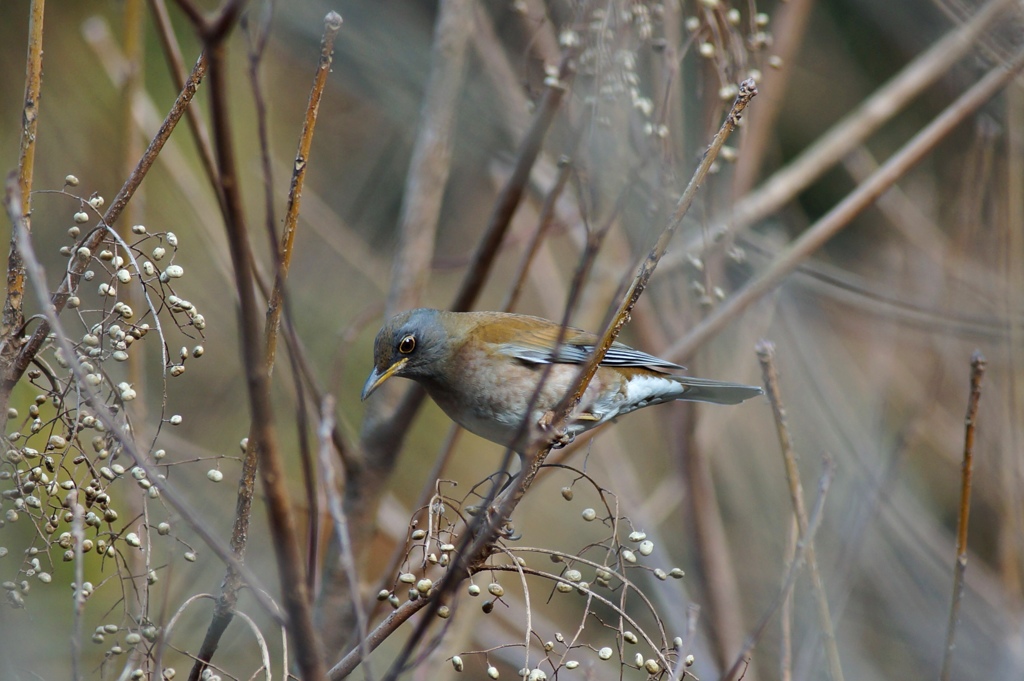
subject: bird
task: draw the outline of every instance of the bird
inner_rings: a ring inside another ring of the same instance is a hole
[[[422,308],[397,313],[381,327],[374,341],[374,365],[360,395],[364,401],[392,376],[408,378],[421,385],[448,417],[474,434],[525,455],[522,428],[525,418],[542,425],[570,389],[579,371],[599,341],[596,335],[535,316],[491,311],[459,312]],[[563,445],[582,433],[646,406],[678,400],[734,405],[764,393],[760,387],[680,375],[684,367],[616,342],[610,347],[575,410],[566,418],[565,431],[558,434]],[[547,376],[532,406],[531,401],[547,369]]]

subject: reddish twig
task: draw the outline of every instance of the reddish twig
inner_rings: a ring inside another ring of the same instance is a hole
[[[971,365],[970,392],[965,420],[965,430],[963,454],[960,504],[957,531],[957,555],[954,570],[953,590],[943,660],[940,675],[941,681],[949,681],[952,674],[952,657],[955,645],[955,635],[959,617],[959,610],[964,588],[965,575],[967,564],[967,544],[973,471],[973,458],[978,408],[981,394],[981,384],[987,362],[978,350],[972,354]]]

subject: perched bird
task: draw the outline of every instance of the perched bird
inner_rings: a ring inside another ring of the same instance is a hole
[[[539,317],[497,312],[454,312],[431,309],[417,309],[397,314],[382,327],[375,339],[374,366],[361,393],[364,400],[393,375],[417,381],[452,420],[475,434],[502,445],[520,449],[513,443],[546,366],[553,365],[528,418],[535,424],[558,405],[597,342],[598,336],[573,328],[566,328],[562,345],[556,348],[561,325]],[[676,375],[683,367],[615,342],[605,356],[578,406],[566,421],[567,439],[643,407],[677,399],[734,405],[764,392],[758,387]]]

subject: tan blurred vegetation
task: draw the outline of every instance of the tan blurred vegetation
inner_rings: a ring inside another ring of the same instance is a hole
[[[1023,25],[1016,5],[983,30],[952,68],[781,207],[713,245],[708,236],[743,196],[789,163],[905,66],[981,9],[950,2],[868,0],[574,3],[530,1],[474,4],[463,79],[455,102],[451,160],[425,286],[405,291],[404,304],[450,306],[510,170],[566,28],[576,26],[586,49],[475,309],[500,309],[565,153],[573,168],[515,311],[560,319],[588,235],[610,226],[571,321],[596,331],[658,235],[731,100],[719,91],[759,70],[759,94],[712,176],[623,333],[624,342],[687,365],[693,375],[758,384],[757,339],[775,342],[782,392],[810,508],[826,454],[838,463],[815,542],[846,679],[938,677],[950,606],[971,351],[980,348],[988,362],[978,422],[967,575],[953,661],[956,678],[1016,678],[1024,666],[1022,575],[1024,552],[1024,363],[1024,87],[1018,79],[958,125],[910,171],[781,281],[685,358],[663,354],[774,262],[780,253],[989,70],[1018,56]],[[311,153],[288,295],[289,315],[322,387],[337,399],[338,430],[358,451],[365,405],[358,398],[390,290],[407,177],[432,67],[435,2],[276,2],[260,76],[266,98],[276,226],[279,230],[326,12],[336,9],[344,19]],[[700,606],[691,671],[704,681],[719,678],[777,591],[786,567],[792,510],[772,414],[766,399],[728,408],[680,403],[643,410],[574,447],[565,459],[615,494],[619,511],[656,543],[649,566],[685,569],[683,581],[637,578],[657,608],[670,638],[683,635],[690,605]],[[235,290],[222,219],[186,126],[180,124],[120,222],[178,234],[187,296],[206,316],[205,355],[167,385],[168,414],[182,414],[183,426],[162,429],[159,443],[177,463],[169,476],[224,541],[230,535],[241,441],[249,432],[248,401],[239,347]],[[129,114],[120,89],[124,1],[49,3],[34,189],[60,189],[68,172],[82,179],[78,194],[114,196],[176,95],[150,15],[143,15],[140,89]],[[370,614],[395,545],[406,540],[415,506],[451,424],[429,400],[416,416],[390,476],[358,518],[358,576]],[[33,583],[22,608],[0,607],[0,679],[69,678],[73,571],[55,548],[52,584]],[[409,677],[454,678],[448,658],[461,653],[473,678],[484,677],[484,656],[510,679],[522,665],[526,601],[513,575],[505,574],[506,602],[487,616],[461,586],[443,637]],[[570,502],[558,493],[574,476],[555,469],[532,488],[514,516],[520,545],[574,552],[603,534],[579,515],[598,500],[581,488]],[[240,29],[230,38],[230,103],[243,196],[257,262],[271,274],[254,103],[246,72],[246,38]],[[160,580],[148,606],[151,619],[162,626],[193,594],[218,592],[226,567],[167,506],[155,509],[199,555],[186,563],[184,545],[153,535]],[[746,679],[826,678],[828,666],[809,579],[802,573],[794,588],[791,661],[785,663],[778,615],[754,653]],[[17,167],[29,3],[8,1],[0,11],[0,160]],[[97,625],[129,627],[134,597],[122,591],[114,564],[86,561],[87,578],[100,586],[85,608],[82,668],[89,678],[118,678],[126,661],[88,638]],[[306,497],[298,451],[295,385],[283,349],[273,376],[276,419],[294,509],[304,527],[312,508],[329,524],[324,500]],[[74,201],[39,193],[33,200],[32,239],[51,286],[59,281]],[[531,585],[533,647],[578,627],[584,600]],[[456,482],[455,499],[499,467],[501,448],[464,433],[441,477]],[[187,608],[161,655],[184,679],[210,620],[211,605],[204,600]],[[260,677],[255,638],[236,618],[213,659],[225,678]],[[143,446],[148,446],[161,405],[159,348],[153,343],[136,375]],[[246,562],[277,599],[281,592],[259,491]],[[21,581],[22,552],[39,532],[23,521],[0,526],[0,581]],[[560,678],[646,678],[646,674],[579,650],[580,670],[560,670]],[[266,635],[275,675],[281,674],[281,634],[249,593],[238,604]],[[381,678],[411,629],[406,624],[370,657],[373,678]],[[317,616],[324,641],[345,640],[353,621],[330,610]],[[172,2],[169,10],[189,68],[201,44]],[[584,635],[595,648],[617,645],[614,634],[590,619]],[[607,42],[592,38],[595,8],[612,14]],[[10,405],[24,411],[37,392],[21,384]],[[691,41],[686,18],[700,16],[700,38]],[[209,103],[204,83],[192,104],[205,114]],[[355,644],[324,651],[331,666]],[[719,41],[714,57],[699,56],[703,41]],[[716,16],[724,33],[711,38],[706,23]],[[728,9],[739,10],[741,22],[726,31]],[[749,41],[761,30],[771,41],[760,50]],[[212,466],[226,474],[218,485],[205,477]],[[250,3],[252,26],[268,5]],[[640,26],[637,6],[650,16],[650,34]],[[769,57],[793,50],[773,69]],[[28,315],[40,308],[26,295]]]

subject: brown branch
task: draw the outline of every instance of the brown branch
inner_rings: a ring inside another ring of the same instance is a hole
[[[849,224],[851,220],[886,191],[962,122],[1007,85],[1024,66],[1024,52],[1019,52],[1011,62],[996,67],[948,107],[890,158],[883,166],[787,247],[761,275],[750,282],[663,354],[671,361],[683,362],[750,305],[772,290],[802,262]]]
[[[825,640],[825,648],[829,666],[829,673],[833,681],[843,681],[843,674],[824,582],[817,561],[813,541],[808,538],[808,518],[796,455],[794,451],[786,413],[782,400],[775,360],[774,344],[762,339],[757,345],[756,351],[762,368],[765,387],[773,412],[791,498],[801,540],[806,541],[805,556],[811,577],[813,592],[818,610],[819,625]]]
[[[305,680],[323,679],[326,673],[317,633],[313,626],[311,603],[282,461],[278,448],[270,392],[270,382],[260,338],[260,320],[256,304],[252,258],[235,163],[228,109],[228,83],[226,38],[245,4],[244,0],[228,0],[213,20],[200,19],[188,2],[181,0],[181,4],[195,24],[210,64],[211,116],[219,185],[224,196],[223,214],[234,271],[235,287],[239,297],[239,324],[248,396],[254,435],[249,443],[258,452],[260,476],[266,496],[269,525],[274,542],[281,590],[288,619],[288,628],[297,651],[298,665]]]
[[[42,73],[42,48],[45,0],[33,0],[30,8],[28,49],[18,172],[18,182],[21,193],[20,199],[25,229],[31,231],[31,192],[33,181]],[[7,269],[7,291],[0,323],[0,366],[6,376],[18,353],[19,341],[24,322],[23,305],[25,278],[25,266],[16,245],[16,236],[12,230]],[[7,407],[13,383],[5,380],[0,389],[0,432],[6,432]]]
[[[531,125],[519,147],[512,173],[503,188],[489,219],[484,235],[473,255],[470,267],[451,306],[452,311],[466,311],[472,308],[489,273],[514,214],[522,198],[534,164],[542,148],[544,139],[561,105],[567,82],[574,75],[575,50],[568,49],[563,56],[556,80],[549,83],[537,107],[536,114]]]
[[[835,462],[827,455],[824,459],[824,469],[819,479],[817,499],[809,517],[807,535],[797,545],[795,557],[791,562],[782,586],[746,641],[729,670],[721,677],[723,681],[732,681],[748,662],[748,657],[757,644],[775,613],[791,592],[810,543],[818,530],[823,516],[825,500],[835,471]]]
[[[39,100],[42,90],[43,68],[43,18],[44,0],[33,0],[29,15],[29,51],[25,77],[25,96],[22,112],[22,140],[17,162],[17,183],[20,188],[23,219],[27,230],[32,230],[32,185],[36,160],[36,134],[39,123]],[[16,360],[25,321],[25,263],[17,249],[15,230],[11,230],[9,251],[7,257],[7,294],[4,299],[3,314],[0,318],[0,370],[3,380],[0,384],[0,432],[7,432],[7,404],[15,384],[25,370],[11,370]],[[11,381],[12,372],[16,374]]]
[[[985,359],[977,349],[972,355],[971,364],[970,391],[965,420],[965,434],[964,439],[960,505],[957,530],[957,555],[954,570],[953,590],[943,659],[940,677],[941,681],[949,681],[952,675],[952,660],[955,644],[955,635],[959,617],[960,602],[962,598],[967,564],[967,545],[973,470],[973,458],[978,408],[981,394],[981,385],[986,365]]]
[[[269,299],[264,330],[264,368],[269,377],[274,365],[284,297],[284,288],[291,262],[302,190],[317,114],[332,60],[334,41],[341,27],[341,16],[331,11],[325,18],[325,28],[321,46],[321,55],[310,96],[304,125],[294,166],[284,230],[277,259],[277,275]],[[240,477],[231,542],[232,551],[240,560],[244,558],[250,526],[252,501],[255,493],[255,479],[259,467],[257,421],[251,424]],[[233,619],[239,590],[245,585],[239,574],[230,565],[214,609],[214,614],[190,674],[190,681],[198,679],[213,656],[227,627]]]

